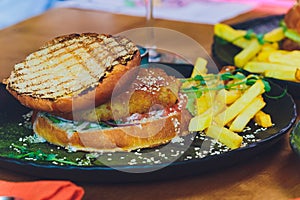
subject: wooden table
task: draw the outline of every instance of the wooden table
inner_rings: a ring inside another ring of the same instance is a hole
[[[99,184],[77,183],[85,189],[85,199],[203,199],[286,199],[300,197],[300,159],[291,150],[288,143],[288,133],[284,138],[269,149],[247,161],[228,168],[193,177],[170,181],[144,183],[118,184]],[[54,9],[34,18],[28,20],[0,31],[0,80],[8,76],[14,64],[39,47],[46,41],[56,36],[76,32],[92,32],[116,34],[129,29],[143,27],[146,25],[144,18],[119,15],[101,12],[73,9]],[[207,52],[211,52],[213,29],[213,25],[196,24],[162,20],[154,20],[154,26],[168,28],[181,32],[194,39],[205,48]],[[0,179],[14,181],[22,181],[37,180],[38,178],[12,172],[6,169],[0,169]],[[233,23],[257,17],[269,15],[270,13],[252,11],[225,22],[228,23]]]

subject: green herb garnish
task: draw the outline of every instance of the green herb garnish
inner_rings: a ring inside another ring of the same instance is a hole
[[[275,100],[279,99],[283,97],[287,94],[287,88],[285,88],[283,92],[279,95],[277,96],[269,96],[268,94],[264,94],[267,95],[265,96],[271,99],[275,99]]]
[[[220,79],[223,80],[223,81],[232,79],[241,80],[245,78],[245,75],[240,73],[234,74],[233,74],[229,72],[226,72],[220,75]]]
[[[189,87],[183,87],[180,92],[187,93],[192,93],[198,98],[204,93],[202,92],[215,91],[225,89],[229,90],[231,89],[242,90],[243,90],[247,87],[237,87],[239,86],[243,86],[243,85],[247,86],[252,85],[258,80],[262,80],[264,84],[264,88],[266,92],[269,92],[271,89],[270,83],[260,76],[256,75],[251,75],[246,77],[243,73],[235,73],[238,71],[233,71],[235,72],[227,72],[220,74],[211,74],[204,76],[198,75],[194,77],[180,80],[184,83],[185,82],[191,82],[193,81],[197,84],[194,84]],[[226,83],[225,85],[224,81],[229,81],[231,80],[236,80],[235,82],[231,83]],[[219,84],[208,84],[213,80]]]
[[[245,35],[244,36],[245,39],[250,40],[254,38],[258,40],[259,44],[263,45],[264,44],[269,41],[264,40],[264,34],[256,34],[252,29],[248,29]]]
[[[8,156],[11,158],[21,159],[24,158],[42,161],[55,162],[63,164],[72,165],[80,165],[75,162],[67,160],[63,158],[57,158],[57,154],[47,154],[40,150],[32,151],[28,149],[27,148],[27,147],[14,144],[11,144],[12,147],[15,148],[18,153],[19,154],[10,153]]]
[[[266,41],[264,39],[264,34],[257,34],[256,39],[257,37],[258,42],[262,45],[266,43]]]
[[[248,29],[245,35],[244,36],[245,39],[249,40],[255,37],[256,37],[256,35],[252,29]]]

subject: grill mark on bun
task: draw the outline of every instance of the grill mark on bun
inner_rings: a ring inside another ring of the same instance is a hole
[[[126,64],[134,55],[138,49],[131,41],[126,38],[116,36],[102,35],[91,33],[85,33],[83,34],[74,34],[58,37],[49,42],[36,52],[31,54],[22,62],[15,65],[14,70],[8,80],[8,87],[20,94],[25,94],[35,98],[53,99],[54,100],[61,97],[68,96],[77,95],[92,88],[96,87],[103,78],[107,72],[111,71],[116,64]]]

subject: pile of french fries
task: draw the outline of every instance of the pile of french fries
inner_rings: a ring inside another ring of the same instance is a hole
[[[243,49],[234,57],[234,65],[241,68],[253,73],[259,73],[267,77],[296,82],[300,82],[300,67],[298,64],[300,60],[300,51],[296,50],[292,51],[280,50],[280,45],[279,44],[285,37],[284,33],[284,29],[281,27],[276,28],[267,33],[263,34],[261,40],[256,37],[249,38],[245,38],[247,31],[243,30],[238,30],[234,29],[230,26],[225,24],[216,24],[214,27],[214,31],[215,35]]]
[[[262,109],[266,104],[262,96],[265,91],[263,83],[261,79],[257,80],[253,85],[239,85],[229,90],[222,88],[220,90],[210,89],[219,84],[223,84],[223,80],[212,80],[206,81],[202,94],[198,97],[195,96],[194,102],[195,110],[193,114],[194,115],[189,124],[189,131],[195,131],[204,132],[206,135],[215,139],[232,149],[238,148],[242,145],[243,137],[238,134],[243,131],[248,124],[250,120],[254,120],[259,125],[263,127],[269,127],[273,125],[272,120],[270,115],[262,111]],[[191,77],[199,75],[203,77],[209,77],[210,74],[207,73],[206,60],[202,58],[198,58],[195,64]],[[189,88],[194,85],[197,85],[197,81],[192,81],[182,83],[182,88]]]

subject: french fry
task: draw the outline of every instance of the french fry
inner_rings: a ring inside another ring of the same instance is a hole
[[[257,56],[255,57],[250,60],[249,61],[249,62],[254,61],[258,61]]]
[[[268,62],[269,60],[269,56],[271,52],[272,51],[263,51],[259,52],[257,56],[255,61],[264,62]]]
[[[243,110],[245,106],[249,105],[252,100],[264,92],[264,85],[262,81],[261,80],[257,80],[253,85],[244,92],[240,98],[239,98],[224,111],[217,115],[215,119],[215,121],[219,124],[224,126],[225,125],[232,120]]]
[[[202,131],[209,127],[212,122],[213,115],[211,109],[206,112],[200,115],[198,115],[192,118],[189,123],[189,131]]]
[[[258,80],[251,86],[239,83],[245,78],[241,73],[241,78],[229,80],[227,84],[231,86],[226,89],[220,89],[224,87],[218,87],[224,81],[217,79],[219,78],[213,79],[213,75],[209,76],[205,79],[207,84],[203,89],[200,97],[193,97],[193,101],[191,105],[194,106],[193,113],[194,117],[190,120],[189,127],[189,131],[203,131],[208,136],[216,139],[225,145],[232,149],[239,148],[244,138],[235,132],[241,132],[249,122],[249,121],[257,117],[257,123],[261,124],[265,127],[270,126],[271,120],[269,114],[257,114],[262,112],[261,110],[266,104],[262,98],[261,94],[265,92],[263,80]],[[203,75],[208,75],[206,68],[207,62],[201,58],[197,60],[197,66],[194,70],[192,76]],[[192,87],[198,87],[199,81],[195,80],[190,80],[183,83],[183,87],[189,88]],[[238,72],[233,75],[237,76],[239,72]],[[275,50],[270,48],[270,52]],[[263,62],[255,62],[259,64]],[[299,73],[299,79],[300,77],[300,70]]]
[[[282,64],[266,62],[252,61],[250,62],[249,62],[242,68],[250,72],[255,73],[262,73],[266,71],[270,71],[283,70],[287,71],[292,70],[296,70],[297,68],[297,66],[286,65]]]
[[[214,29],[214,33],[218,36],[228,41],[231,41],[236,39],[240,37],[243,37],[246,33],[246,31],[244,30],[237,30],[226,24],[218,23],[219,24],[215,24]]]
[[[296,76],[297,70],[299,71],[299,69],[293,69],[294,70],[268,70],[263,73],[264,76],[267,77],[283,80],[298,82],[300,81],[296,78]]]
[[[284,39],[285,35],[284,36],[284,31],[282,27],[277,27],[279,28],[276,28],[264,34],[264,38],[262,38],[266,41],[271,42],[278,42]]]
[[[207,136],[211,137],[219,141],[227,146],[232,149],[235,149],[240,147],[242,143],[243,139],[242,137],[226,128],[225,127],[214,124],[213,124],[207,128],[206,132],[205,132]]]
[[[257,58],[256,61],[263,62],[269,62],[269,58],[271,53],[276,50],[271,51],[273,50],[268,50],[270,51],[263,51],[259,52],[257,56],[255,57]]]
[[[281,50],[279,51],[275,51],[271,53],[270,53],[269,57],[269,61],[272,63],[277,63],[289,65],[293,66],[298,65],[299,62],[300,64],[300,51],[294,50],[296,51],[285,51]]]
[[[207,97],[209,96],[205,93],[200,96],[202,97],[196,98],[196,115],[199,115],[203,113],[210,108],[212,103],[210,98]]]
[[[256,113],[254,117],[254,121],[259,125],[265,128],[267,128],[273,126],[272,119],[271,121],[271,116],[268,114],[262,111],[260,111]]]
[[[256,113],[262,109],[266,104],[261,96],[257,96],[247,107],[245,107],[239,115],[234,119],[229,128],[229,130],[236,132],[241,132],[246,126],[250,120],[254,117]]]
[[[291,51],[279,50],[280,45],[279,44],[283,39],[287,37],[287,30],[286,33],[282,27],[276,28],[268,32],[263,35],[263,45],[261,41],[258,37],[255,37],[255,34],[251,35],[245,30],[237,30],[225,24],[216,24],[214,30],[216,35],[233,44],[242,48],[241,52],[234,56],[234,64],[238,67],[243,68],[248,71],[254,73],[264,73],[266,76],[271,77],[278,79],[291,81],[296,82],[300,82],[300,73],[298,63],[300,63],[300,51],[298,50]],[[280,70],[288,71],[281,75],[277,72],[272,72]],[[292,78],[293,70],[297,72],[294,78]],[[246,40],[246,36],[250,36]]]
[[[252,39],[249,45],[236,55],[234,57],[234,64],[238,67],[244,67],[245,64],[249,61],[256,56],[256,54],[260,51],[262,46],[259,43],[257,39]]]
[[[263,44],[261,50],[262,52],[267,51],[279,51],[279,44],[276,42],[272,43],[267,43]]]
[[[241,90],[226,90],[226,104],[229,105],[235,102],[242,94]]]
[[[216,92],[214,91],[207,91],[209,92],[205,92],[198,98],[196,100],[197,115],[199,115],[203,113],[207,110],[213,105]]]
[[[200,75],[207,74],[207,70],[208,72],[206,65],[207,67],[207,60],[204,59],[200,57],[198,57],[195,63],[191,77],[195,77],[196,75]]]
[[[212,105],[212,108],[213,116],[215,116],[223,111],[227,108],[226,104],[222,101],[217,101],[219,100],[213,102],[215,103]]]
[[[217,92],[216,97],[215,101],[216,100],[218,102],[220,102],[226,105],[226,97],[227,97],[226,93],[226,89],[221,89],[221,90]]]
[[[227,105],[231,104],[237,100],[241,95],[241,91],[239,90],[229,90],[223,89],[219,91],[218,92],[216,98],[217,101],[219,101],[223,102]]]
[[[214,33],[219,37],[227,41],[232,43],[237,46],[242,48],[246,48],[249,45],[250,41],[243,37],[246,35],[246,31],[244,30],[236,30],[229,26],[230,25],[222,24],[216,24],[214,27]]]
[[[300,81],[300,69],[297,69],[295,75],[295,79],[298,81]]]

